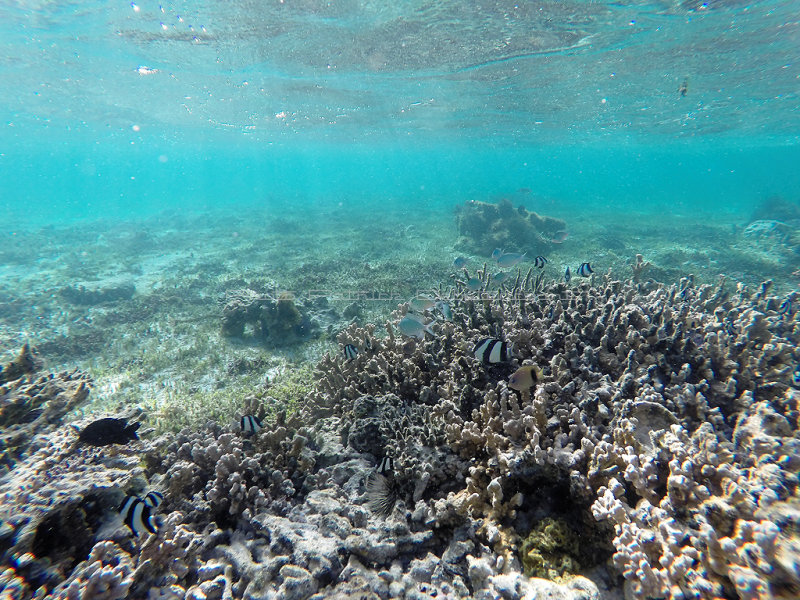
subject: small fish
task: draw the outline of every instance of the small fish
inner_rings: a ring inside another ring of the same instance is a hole
[[[497,261],[503,254],[503,250],[499,248],[497,248],[492,252],[491,256],[491,260]]]
[[[242,431],[246,434],[254,434],[264,427],[263,426],[259,418],[255,416],[251,415],[246,415],[241,417],[240,422],[240,426]]]
[[[468,280],[466,285],[469,290],[473,291],[477,291],[481,289],[484,283],[479,279],[473,277]]]
[[[680,86],[679,87],[678,91],[681,97],[685,97],[687,95],[688,91],[688,80],[689,79],[685,78],[684,79]]]
[[[409,305],[412,310],[418,312],[423,312],[432,308],[435,304],[434,300],[428,296],[420,295],[409,301]]]
[[[460,256],[455,259],[454,260],[452,264],[454,268],[460,269],[465,267],[467,263],[467,259],[464,257]]]
[[[140,498],[135,496],[129,495],[123,500],[117,512],[122,516],[123,522],[132,532],[134,536],[138,537],[140,533],[146,530],[152,533],[156,533],[157,529],[153,515],[151,513],[151,506]]]
[[[525,365],[516,370],[509,379],[508,387],[515,390],[520,391],[528,390],[534,386],[536,382],[541,379],[541,372],[539,368],[534,365]]]
[[[122,418],[102,418],[91,423],[82,430],[79,435],[79,441],[86,444],[96,446],[104,446],[114,444],[125,444],[131,441],[139,439],[136,431],[141,424],[137,422],[129,425],[126,419]]]
[[[585,262],[580,265],[577,271],[578,274],[583,277],[588,277],[594,272],[589,262]]]
[[[453,317],[451,309],[449,304],[446,301],[440,300],[435,303],[436,310],[441,314],[444,319],[448,321],[452,321]]]
[[[358,354],[358,349],[353,344],[349,343],[344,346],[343,351],[344,356],[346,360],[351,360],[355,358]]]
[[[384,476],[389,476],[393,474],[394,470],[394,459],[389,456],[384,456],[376,469],[376,472]]]
[[[542,256],[537,256],[534,260],[534,265],[538,268],[543,269],[546,263],[548,262],[546,258]]]
[[[506,281],[512,274],[508,272],[498,272],[492,276],[492,282],[497,285],[499,285]]]
[[[372,351],[373,349],[373,345],[372,340],[368,337],[365,336],[365,344],[364,346],[366,351]]]
[[[526,253],[518,254],[520,253],[503,253],[497,260],[498,265],[502,268],[511,268],[515,266],[524,260]]]
[[[399,323],[398,327],[401,333],[407,336],[420,339],[424,339],[426,332],[432,335],[436,334],[430,329],[429,324],[425,324],[407,314]]]
[[[794,371],[792,375],[792,379],[794,386],[799,387],[800,387],[800,367],[799,367],[794,370]]]
[[[792,315],[792,302],[789,298],[785,298],[782,302],[778,310],[778,314],[785,315]]]
[[[556,244],[560,244],[564,242],[569,236],[569,232],[565,230],[557,231],[550,240],[551,243]]]
[[[565,280],[568,284],[571,279],[571,275],[569,266],[567,266],[566,269],[564,277]]]
[[[156,508],[163,502],[164,498],[163,494],[159,492],[155,491],[151,491],[143,499],[145,504],[152,508]]]
[[[510,347],[508,343],[496,338],[482,338],[474,347],[473,354],[477,359],[485,364],[495,364],[511,360],[512,356]]]
[[[424,315],[412,311],[408,311],[405,316],[410,319],[412,319],[424,325],[427,323],[428,319],[429,318]]]

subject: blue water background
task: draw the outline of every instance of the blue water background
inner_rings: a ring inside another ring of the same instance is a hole
[[[139,218],[171,209],[183,213],[230,206],[266,206],[277,211],[306,211],[308,219],[324,218],[324,209],[342,203],[375,218],[387,210],[444,212],[467,199],[495,200],[506,195],[534,210],[563,217],[581,213],[685,215],[745,223],[753,207],[770,195],[800,201],[800,5],[792,1],[740,2],[525,3],[496,1],[485,5],[470,2],[406,3],[313,2],[46,2],[28,0],[0,5],[0,206],[7,230],[83,220]],[[682,98],[677,86],[688,77],[689,93]]]

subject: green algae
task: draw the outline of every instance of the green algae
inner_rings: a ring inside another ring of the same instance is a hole
[[[522,543],[520,553],[525,575],[553,580],[568,575],[575,574],[581,569],[576,557],[579,555],[579,540],[578,536],[563,519],[554,519],[549,517],[539,521]]]

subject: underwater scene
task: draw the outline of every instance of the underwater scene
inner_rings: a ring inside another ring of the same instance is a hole
[[[0,600],[799,600],[800,588],[800,4],[794,0],[637,0],[626,2],[571,0],[329,0],[2,0],[0,4],[0,574]]]

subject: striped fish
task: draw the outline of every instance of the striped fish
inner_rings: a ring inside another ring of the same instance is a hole
[[[240,426],[242,431],[247,434],[254,434],[264,427],[263,426],[259,418],[251,415],[241,416],[240,422]]]
[[[352,344],[349,343],[344,346],[343,353],[346,360],[351,360],[356,357],[358,353],[358,349]]]
[[[157,491],[151,491],[144,497],[144,501],[148,506],[152,508],[156,508],[163,502],[164,498],[163,494]]]
[[[567,266],[566,269],[564,277],[565,280],[568,284],[571,279],[571,275],[569,266]]]
[[[538,268],[543,269],[546,263],[548,262],[546,258],[542,256],[536,256],[534,260],[534,265]]]
[[[580,276],[584,277],[588,277],[594,272],[589,262],[585,262],[580,265],[577,271]]]
[[[132,532],[134,536],[138,537],[143,531],[148,531],[151,533],[156,533],[157,529],[153,515],[151,513],[151,506],[140,498],[135,496],[129,495],[122,502],[118,510],[119,514],[122,516],[123,522]]]
[[[392,475],[394,471],[394,459],[389,456],[383,457],[376,470],[380,474],[386,476]]]
[[[483,338],[474,346],[473,353],[476,359],[486,364],[494,364],[511,360],[511,349],[508,343],[496,338]]]

